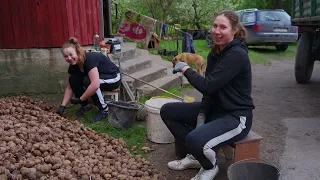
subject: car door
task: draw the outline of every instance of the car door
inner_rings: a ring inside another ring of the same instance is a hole
[[[253,29],[254,25],[256,21],[256,15],[255,11],[250,11],[248,12],[243,12],[241,16],[240,17],[240,22],[246,29],[248,33],[248,36],[246,40],[246,44],[249,45],[253,43],[254,43],[256,35]]]
[[[290,34],[288,33],[295,33],[297,29],[293,26],[291,26],[291,22],[290,17],[285,11],[279,10],[266,10],[264,11],[259,11],[258,15],[258,19],[260,23],[261,28],[262,28],[264,33],[269,35],[269,37],[270,41],[275,42],[280,42],[284,39]]]
[[[281,17],[279,12],[275,11],[260,11],[259,14],[259,20],[263,25],[265,33],[266,32],[287,32],[288,29],[284,26],[285,20],[284,22],[284,18]]]

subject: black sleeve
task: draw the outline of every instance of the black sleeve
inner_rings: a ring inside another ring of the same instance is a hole
[[[200,109],[199,113],[203,113],[206,117],[207,115],[207,113],[210,107],[209,108],[209,104],[210,96],[208,95],[203,95],[200,107]],[[212,56],[212,52],[209,52],[208,56],[207,57],[207,65],[205,73],[205,77],[206,77],[210,74],[209,70],[210,71],[208,67],[211,67],[212,65],[212,63],[210,59],[210,56]]]
[[[190,68],[186,70],[184,74],[190,83],[192,85],[205,96],[206,95],[210,95],[231,81],[240,71],[244,65],[245,63],[245,59],[241,53],[242,52],[234,51],[230,51],[225,54],[223,58],[220,62],[208,76],[204,77],[194,71]]]
[[[99,58],[102,58],[98,56],[92,56],[95,58],[91,58],[91,57],[85,60],[87,61],[84,66],[86,67],[83,67],[87,70],[85,71],[88,72],[95,67],[98,67],[99,62]]]

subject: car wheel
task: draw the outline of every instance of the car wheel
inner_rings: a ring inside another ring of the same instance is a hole
[[[206,36],[206,47],[211,48],[213,45],[213,38],[211,34],[212,33],[208,33]]]
[[[299,84],[303,84],[307,83],[310,79],[313,71],[314,63],[314,59],[310,58],[312,57],[312,54],[313,34],[308,32],[304,32],[301,36],[297,46],[296,56],[295,63],[295,76],[296,80]]]
[[[288,48],[288,44],[279,44],[281,45],[277,45],[275,46],[278,51],[286,51]]]

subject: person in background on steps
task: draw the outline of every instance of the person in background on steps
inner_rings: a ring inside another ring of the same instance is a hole
[[[80,109],[76,111],[76,116],[80,117],[84,115],[92,106],[88,103],[88,98],[91,97],[93,102],[99,109],[97,113],[91,117],[91,120],[96,121],[101,120],[107,116],[108,112],[108,107],[104,100],[101,90],[110,91],[119,88],[121,83],[121,77],[119,68],[106,56],[100,53],[96,52],[85,52],[83,48],[81,48],[76,38],[71,38],[65,42],[62,48],[62,54],[66,61],[70,64],[68,69],[69,77],[69,82],[64,93],[63,99],[61,104],[59,108],[56,112],[61,115],[64,112],[65,108],[69,101],[73,104],[81,104]],[[75,97],[72,97],[73,93]]]
[[[189,153],[182,159],[169,162],[168,167],[174,170],[182,170],[190,168],[202,168],[192,180],[212,180],[217,174],[219,170],[216,159],[216,154],[213,148],[218,148],[241,140],[246,137],[251,129],[254,105],[251,95],[252,81],[251,65],[248,55],[248,50],[244,43],[247,33],[243,26],[239,23],[237,15],[232,11],[223,11],[215,15],[213,23],[212,32],[215,42],[215,44],[207,58],[207,67],[205,77],[192,70],[185,62],[177,62],[172,73],[181,72],[188,79],[189,83],[203,94],[202,102],[188,103],[179,102],[166,104],[161,108],[160,113],[162,119],[175,138],[176,142]]]

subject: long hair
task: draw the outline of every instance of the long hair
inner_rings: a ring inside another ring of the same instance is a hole
[[[71,47],[75,49],[80,61],[83,62],[84,62],[84,55],[85,51],[84,50],[80,45],[78,41],[75,37],[71,37],[63,44],[62,49],[63,52],[63,49]]]
[[[213,18],[213,22],[215,20],[217,16],[223,15],[224,16],[228,19],[230,23],[232,28],[237,28],[238,30],[235,34],[233,39],[244,40],[247,38],[247,31],[244,27],[239,21],[239,17],[238,16],[234,11],[230,10],[225,10],[217,13],[216,12]],[[218,48],[219,49],[215,44],[212,49],[214,51],[212,52],[217,52]]]

